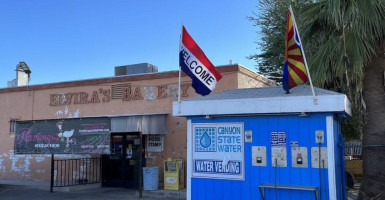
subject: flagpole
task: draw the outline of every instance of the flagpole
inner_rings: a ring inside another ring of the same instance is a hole
[[[178,83],[178,114],[182,113],[181,112],[181,67],[179,63],[179,68]],[[181,33],[180,38],[179,49],[181,46],[182,39],[183,33],[183,23],[182,21],[181,28]]]
[[[305,66],[308,76],[311,88],[312,91],[314,104],[317,105],[318,103],[317,97],[316,97],[310,73],[307,63],[307,62],[303,48],[302,42],[300,36],[296,23],[293,11],[291,6],[290,4],[289,9],[292,14],[294,26],[296,30],[300,44],[301,48],[300,47],[304,60]]]
[[[179,65],[179,79],[178,94],[178,112],[180,115],[181,110],[180,112],[181,105],[180,92],[181,88],[180,90],[181,84],[181,68]]]

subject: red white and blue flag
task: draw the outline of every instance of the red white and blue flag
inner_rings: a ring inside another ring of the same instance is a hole
[[[186,30],[184,26],[182,26],[182,32],[181,36],[180,45],[179,61],[181,69],[192,79],[192,86],[198,94],[204,95],[208,95],[215,87],[217,83],[222,77],[222,76],[219,72],[206,56]]]

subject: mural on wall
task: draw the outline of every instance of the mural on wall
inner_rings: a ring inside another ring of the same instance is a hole
[[[69,107],[68,106],[64,106],[66,107],[62,110],[57,110],[55,113],[56,118],[79,118],[80,116],[81,110],[79,109],[75,109],[74,111],[70,111]]]
[[[33,160],[33,156],[31,155],[17,155],[13,153],[13,150],[11,150],[7,153],[0,154],[0,175],[3,174],[11,172],[19,174],[22,178],[30,178],[31,176],[31,169],[30,171],[31,160]]]
[[[14,154],[14,150],[9,150],[9,152],[0,154],[0,176],[5,174],[14,173],[18,174],[18,179],[28,179],[33,178],[33,174],[39,174],[40,176],[46,174],[44,173],[49,173],[49,168],[45,169],[41,168],[39,169],[31,170],[31,166],[42,163],[46,161],[49,162],[51,158],[51,154],[28,155],[24,155]],[[78,154],[55,154],[55,158],[59,159],[76,158],[90,158],[92,155]]]

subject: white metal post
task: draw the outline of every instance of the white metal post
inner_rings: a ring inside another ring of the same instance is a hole
[[[291,15],[293,18],[293,25],[295,28],[296,32],[298,35],[299,42],[301,47],[300,49],[304,59],[305,66],[308,76],[311,88],[313,96],[314,104],[317,105],[318,103],[317,98],[315,94],[314,88],[313,86],[311,77],[310,72],[308,67],[307,62],[303,48],[303,47],[300,36],[296,23],[293,11],[292,12],[291,4],[289,8],[289,9],[292,15]],[[295,35],[294,36],[295,38]]]

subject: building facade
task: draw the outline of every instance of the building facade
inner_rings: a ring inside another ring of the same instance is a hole
[[[82,118],[103,116],[111,119],[111,155],[104,156],[96,154],[91,155],[85,154],[55,154],[55,159],[63,159],[93,157],[102,157],[103,163],[100,177],[114,179],[122,177],[119,171],[114,174],[108,173],[123,164],[135,165],[135,160],[142,156],[146,166],[160,166],[159,172],[163,172],[163,161],[169,158],[186,160],[187,143],[186,132],[186,118],[172,116],[172,102],[177,101],[178,91],[178,71],[152,73],[121,76],[47,84],[26,86],[0,89],[0,142],[0,180],[37,180],[46,181],[50,180],[51,164],[51,154],[14,154],[15,130],[16,121],[49,120],[71,118],[81,120]],[[275,83],[254,72],[237,64],[217,67],[224,78],[217,84],[214,92],[230,89],[273,86]],[[181,77],[181,99],[190,98],[197,95],[191,85],[191,79],[185,75]],[[124,186],[121,181],[112,181],[110,185],[115,186]],[[113,158],[112,154],[119,155],[124,153],[124,158],[117,157]],[[140,150],[144,153],[139,156],[132,156]],[[126,177],[133,176],[134,171],[127,173],[126,169]],[[130,159],[122,163],[120,159]],[[160,184],[162,180],[162,173],[160,173]],[[140,119],[141,124],[137,125]]]

